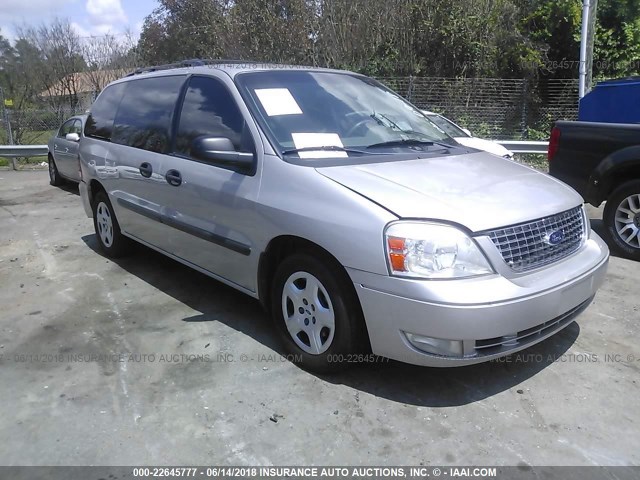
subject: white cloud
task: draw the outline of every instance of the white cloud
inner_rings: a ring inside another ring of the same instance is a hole
[[[128,19],[122,7],[120,0],[87,0],[86,9],[89,16],[89,20],[92,25],[99,27],[101,32],[105,33],[104,27],[107,26],[107,31],[111,29],[113,24],[126,24]]]

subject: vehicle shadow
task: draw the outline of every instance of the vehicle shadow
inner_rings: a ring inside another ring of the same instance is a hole
[[[327,375],[311,374],[329,383],[342,385],[396,402],[413,405],[437,407],[465,405],[482,400],[515,387],[561,358],[576,340],[581,330],[575,321],[562,331],[543,342],[519,353],[498,361],[465,367],[443,369],[420,367],[384,359],[371,363],[354,364],[353,368],[342,373]],[[218,321],[235,330],[244,333],[279,354],[285,354],[269,318],[257,301],[225,285],[148,248],[136,244],[134,255],[113,260],[121,268],[169,296],[202,313],[182,319],[183,322],[197,322]],[[81,237],[88,247],[101,255],[95,235]]]

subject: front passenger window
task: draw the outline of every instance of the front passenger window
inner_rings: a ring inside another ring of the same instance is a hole
[[[176,152],[185,155],[191,155],[191,146],[194,139],[200,136],[221,137],[230,138],[237,152],[252,152],[252,139],[243,117],[235,101],[225,86],[219,80],[209,77],[201,77],[193,76],[190,81],[183,103],[176,139]]]

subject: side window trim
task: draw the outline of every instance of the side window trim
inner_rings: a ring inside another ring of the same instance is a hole
[[[171,127],[170,136],[171,134],[170,143],[170,147],[167,154],[182,157],[182,155],[176,155],[177,136],[182,113],[183,103],[191,80],[194,74],[188,74],[185,79],[178,96],[174,110]]]

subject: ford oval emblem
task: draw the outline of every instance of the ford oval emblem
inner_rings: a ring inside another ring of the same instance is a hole
[[[558,231],[547,232],[544,237],[544,241],[549,245],[555,246],[560,244],[565,239],[565,235],[564,230],[556,230]]]

